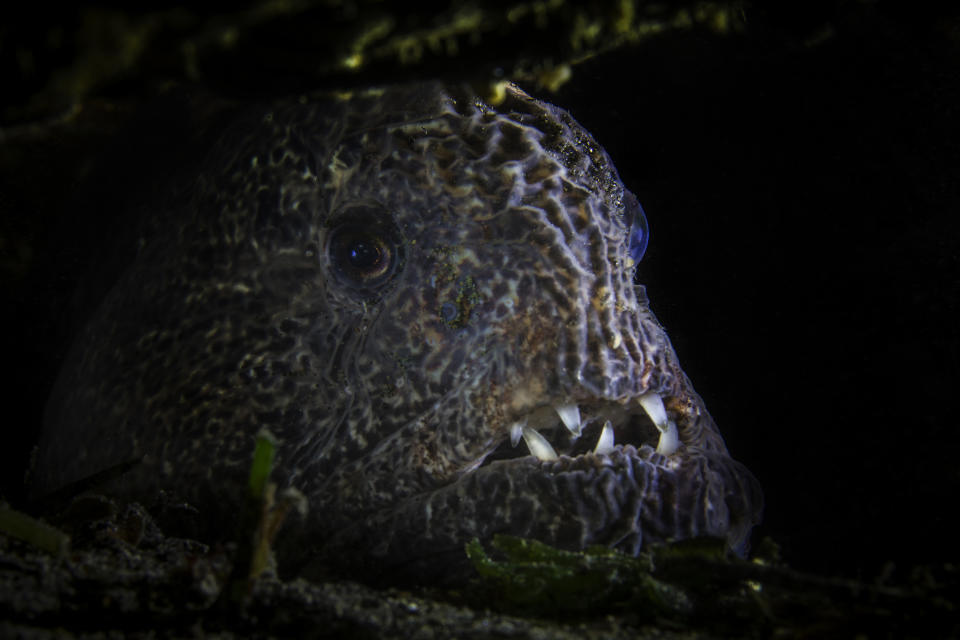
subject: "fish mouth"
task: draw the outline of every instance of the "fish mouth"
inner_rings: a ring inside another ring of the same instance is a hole
[[[601,463],[609,462],[611,454],[627,447],[634,451],[644,448],[653,448],[662,456],[673,456],[683,445],[677,425],[682,416],[668,410],[661,396],[655,392],[649,392],[623,402],[608,400],[592,400],[580,402],[558,402],[544,404],[513,420],[506,430],[509,435],[475,467],[481,468],[502,460],[517,459],[532,456],[544,462],[589,456]]]
[[[703,536],[722,538],[735,553],[745,553],[750,530],[759,520],[764,498],[755,479],[744,466],[731,458],[701,400],[693,391],[674,394],[648,392],[622,399],[588,398],[570,402],[571,394],[553,400],[531,402],[526,409],[503,416],[485,454],[466,465],[446,483],[402,499],[343,528],[320,549],[315,561],[324,566],[342,564],[345,548],[368,548],[372,552],[365,558],[350,557],[350,574],[388,575],[415,582],[441,582],[469,574],[462,546],[473,537],[483,541],[503,533],[538,540],[570,551],[600,544],[634,555],[647,543]]]

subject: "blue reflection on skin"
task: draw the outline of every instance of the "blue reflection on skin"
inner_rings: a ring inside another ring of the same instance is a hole
[[[625,191],[624,203],[625,205],[625,215],[630,224],[629,254],[635,264],[640,262],[647,248],[649,237],[649,229],[646,217],[643,209],[634,195],[628,191]]]

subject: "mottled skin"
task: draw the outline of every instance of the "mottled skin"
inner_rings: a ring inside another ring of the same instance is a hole
[[[135,263],[114,288],[70,355],[50,402],[35,472],[39,494],[125,461],[139,460],[124,476],[101,489],[150,501],[159,489],[200,506],[204,516],[226,530],[236,513],[256,434],[264,426],[280,439],[275,480],[304,492],[310,502],[307,518],[288,525],[278,541],[281,556],[369,575],[430,578],[463,561],[463,542],[504,532],[537,538],[569,549],[604,543],[634,553],[650,541],[714,534],[740,551],[759,515],[763,501],[754,477],[729,456],[716,427],[679,366],[669,340],[652,314],[629,255],[630,229],[639,210],[602,148],[565,112],[530,98],[512,86],[496,109],[455,88],[426,84],[272,105],[230,127],[181,203],[155,212]],[[635,401],[639,395],[658,391],[679,430],[681,447],[669,457],[656,453],[657,431]],[[562,453],[557,461],[543,462],[510,445],[510,425],[526,418]],[[578,403],[585,432],[574,444],[549,406]],[[617,448],[607,456],[589,453],[606,418],[616,427]]]

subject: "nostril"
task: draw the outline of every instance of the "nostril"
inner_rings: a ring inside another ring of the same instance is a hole
[[[440,306],[440,313],[443,321],[449,323],[454,321],[458,315],[458,308],[454,303],[446,302]]]

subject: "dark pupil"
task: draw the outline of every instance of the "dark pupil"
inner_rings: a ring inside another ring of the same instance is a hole
[[[330,229],[326,250],[328,263],[335,277],[345,286],[364,296],[375,293],[392,280],[403,261],[403,248],[399,241],[400,234],[387,215],[378,211],[370,212],[363,208],[351,210],[352,218]]]
[[[367,270],[376,267],[380,261],[382,254],[379,246],[375,244],[362,239],[357,239],[350,243],[347,249],[347,257],[350,264],[353,268],[360,270]]]

